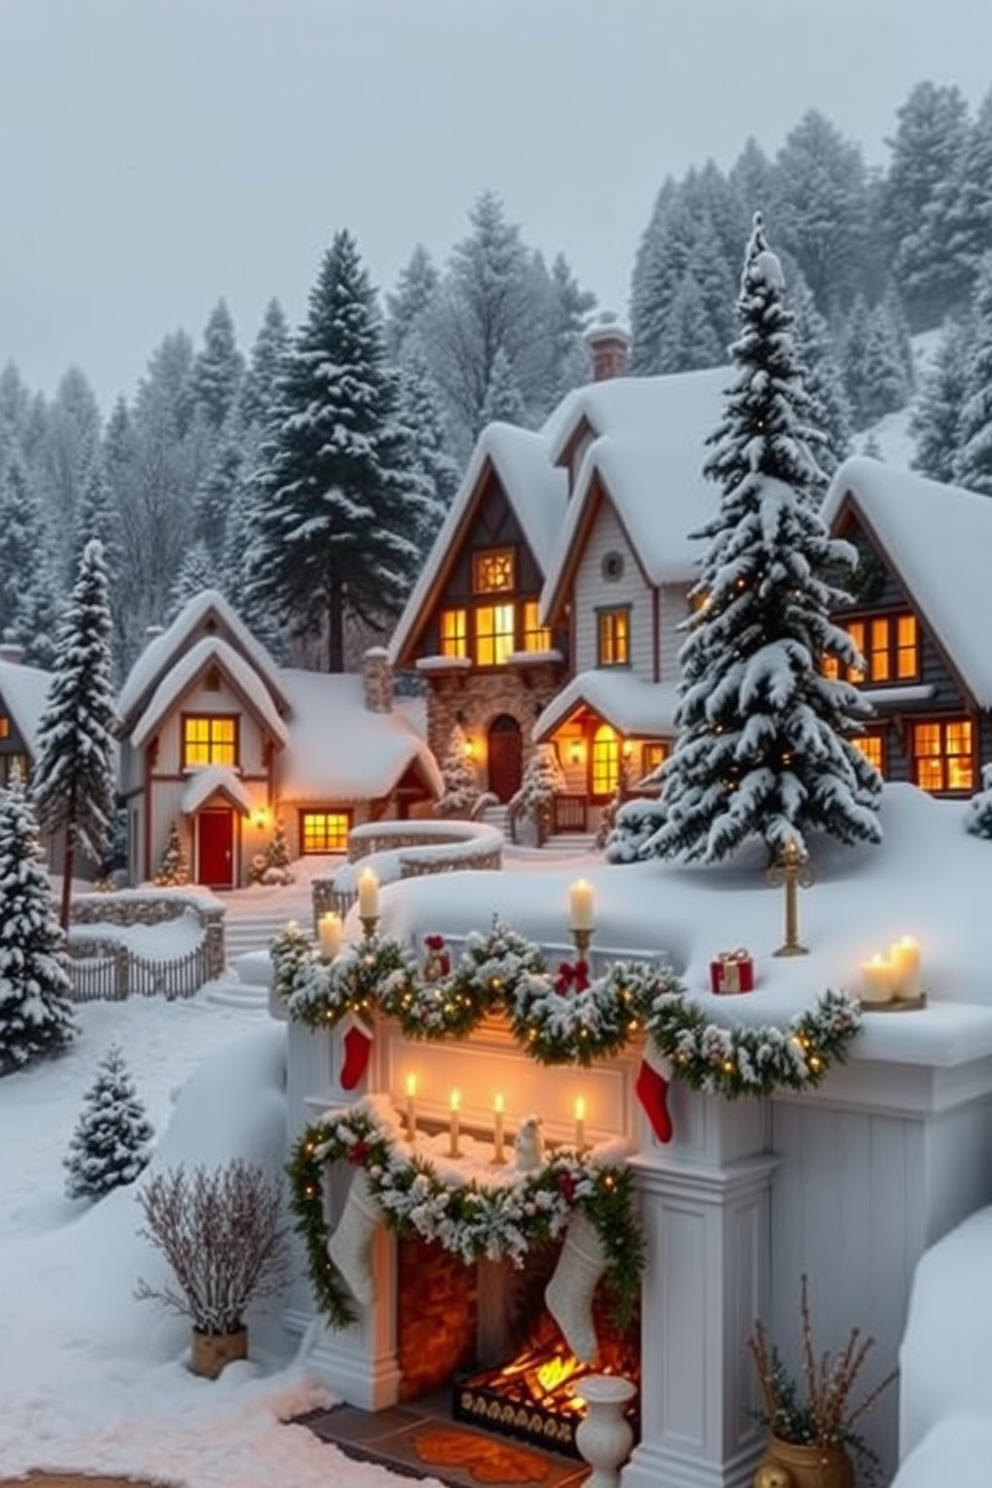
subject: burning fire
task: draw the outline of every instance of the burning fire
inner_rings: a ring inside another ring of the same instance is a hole
[[[582,1367],[573,1354],[566,1357],[556,1357],[537,1367],[535,1374],[543,1392],[550,1393],[573,1378],[576,1372]]]

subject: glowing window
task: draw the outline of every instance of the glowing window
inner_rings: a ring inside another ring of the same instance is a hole
[[[663,743],[645,743],[642,747],[642,756],[641,760],[642,778],[653,774],[664,762],[668,755],[668,746]]]
[[[603,667],[627,665],[629,661],[629,613],[627,609],[599,611],[597,618],[598,655],[598,666]]]
[[[210,764],[235,767],[237,763],[237,720],[234,716],[213,716],[185,717],[184,722],[182,763],[184,767]]]
[[[468,657],[467,637],[467,613],[465,609],[451,609],[442,611],[440,617],[440,655],[450,657]]]
[[[525,601],[523,608],[523,650],[528,651],[545,651],[551,648],[551,630],[540,625],[540,609],[538,601]]]
[[[853,685],[864,682],[879,683],[912,680],[919,676],[919,640],[916,616],[908,612],[851,621],[845,627],[856,648],[865,657],[867,672],[841,668],[835,658],[824,657],[823,675],[832,679],[844,675]]]
[[[971,719],[953,719],[913,724],[913,775],[915,783],[923,789],[934,792],[971,791],[974,786],[973,731]]]
[[[475,554],[473,562],[473,591],[477,594],[511,591],[515,584],[515,573],[514,554],[512,548],[485,551]]]
[[[611,795],[616,789],[619,776],[619,766],[620,748],[618,735],[609,725],[602,725],[595,733],[592,746],[592,794],[597,795]]]
[[[884,773],[884,740],[881,732],[873,731],[853,738],[852,743],[875,768],[880,773]]]
[[[896,671],[899,679],[915,678],[919,672],[919,651],[916,615],[905,614],[896,618]]]
[[[301,813],[301,849],[303,854],[346,853],[348,835],[351,823],[349,812],[308,812]]]
[[[10,721],[7,716],[0,714],[0,740],[9,737],[10,731]]]
[[[475,662],[480,666],[505,665],[506,658],[514,649],[515,610],[512,604],[477,606],[475,610]]]

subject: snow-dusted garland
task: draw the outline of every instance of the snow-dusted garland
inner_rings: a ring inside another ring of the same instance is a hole
[[[538,1062],[553,1065],[590,1063],[616,1054],[642,1029],[671,1063],[674,1075],[694,1088],[730,1097],[771,1095],[777,1088],[804,1089],[820,1084],[835,1061],[842,1061],[862,1022],[859,1002],[829,989],[812,1008],[793,1018],[786,1030],[773,1025],[728,1027],[711,1021],[670,968],[616,962],[604,976],[591,981],[585,961],[563,962],[549,971],[540,947],[495,920],[489,934],[471,933],[457,968],[424,976],[411,952],[395,939],[376,937],[345,948],[332,962],[324,961],[298,926],[289,925],[272,945],[276,990],[286,1001],[290,1017],[313,1027],[332,1027],[349,1011],[369,1021],[374,1007],[399,1022],[406,1037],[435,1040],[468,1036],[488,1014],[505,1013],[516,1041]],[[445,961],[437,956],[442,940],[432,935],[430,956],[435,970]]]
[[[327,1253],[328,1230],[323,1198],[324,1164],[341,1159],[365,1171],[371,1192],[382,1206],[387,1224],[397,1233],[435,1242],[465,1262],[507,1257],[520,1266],[532,1246],[561,1237],[574,1210],[581,1210],[596,1228],[607,1256],[606,1281],[619,1327],[629,1321],[638,1294],[643,1260],[642,1239],[634,1211],[630,1171],[614,1161],[559,1148],[539,1170],[525,1174],[509,1169],[503,1182],[466,1179],[451,1167],[443,1174],[429,1158],[412,1154],[372,1098],[307,1128],[296,1142],[288,1168],[295,1227],[305,1241],[310,1278],[318,1305],[333,1327],[345,1327],[355,1316],[348,1291]]]

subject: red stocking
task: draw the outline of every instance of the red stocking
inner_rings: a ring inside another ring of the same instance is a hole
[[[342,1039],[344,1058],[340,1076],[340,1085],[345,1090],[352,1090],[361,1082],[368,1066],[372,1045],[372,1037],[369,1031],[357,1018],[349,1017],[342,1023],[343,1032]]]
[[[672,1070],[670,1062],[653,1050],[650,1055],[642,1060],[635,1085],[637,1097],[648,1118],[657,1140],[667,1144],[673,1136],[673,1126],[667,1106],[667,1098]]]

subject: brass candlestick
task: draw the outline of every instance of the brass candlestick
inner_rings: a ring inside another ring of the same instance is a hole
[[[782,957],[808,954],[808,949],[800,943],[798,935],[798,918],[797,887],[810,887],[814,881],[814,869],[795,838],[790,838],[784,845],[779,862],[770,867],[766,877],[772,886],[785,885],[785,941],[773,954],[777,957]]]
[[[571,932],[577,955],[579,959],[586,959],[594,933],[592,928],[579,928],[573,927]]]
[[[365,940],[369,941],[375,938],[379,921],[379,916],[360,916],[360,920]]]

